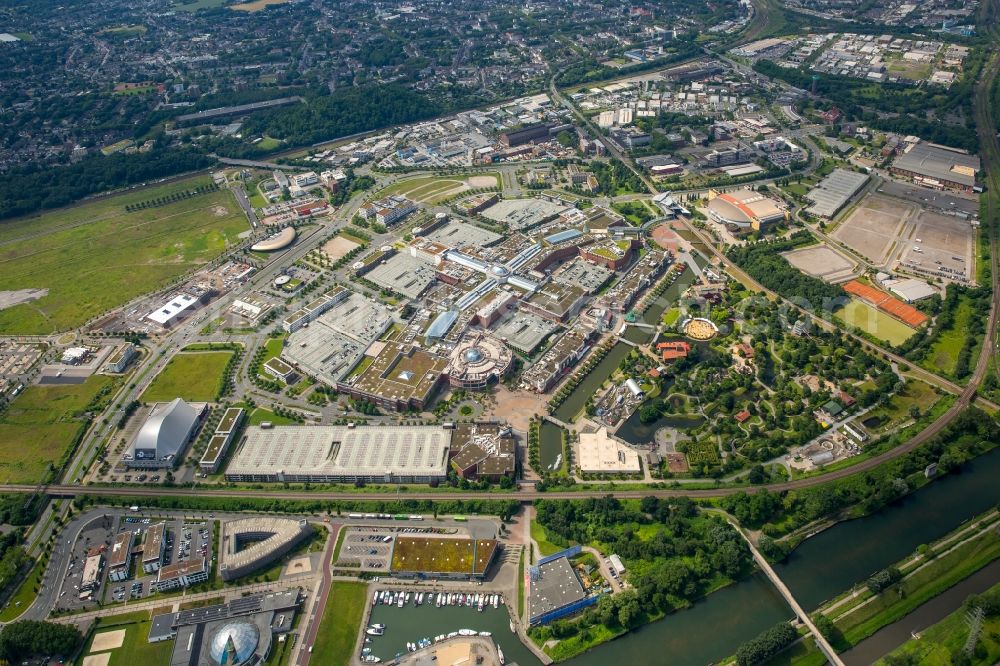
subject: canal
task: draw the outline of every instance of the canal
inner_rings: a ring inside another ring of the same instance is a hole
[[[619,342],[613,346],[602,360],[587,374],[562,404],[555,410],[554,415],[559,420],[567,423],[571,422],[576,414],[583,408],[587,401],[608,378],[633,348],[624,342]]]
[[[936,540],[1000,501],[1000,448],[964,465],[962,472],[940,479],[872,516],[838,524],[803,542],[782,565],[774,567],[807,611],[913,552],[919,544]],[[647,664],[651,659],[674,666],[702,666],[732,654],[739,645],[775,623],[792,617],[792,612],[761,573],[708,596],[688,610],[679,611],[567,662],[573,666],[603,666],[607,664]],[[872,649],[893,650],[892,640],[887,639]],[[948,613],[930,606],[928,617]]]
[[[671,285],[667,287],[664,291],[652,300],[649,306],[642,315],[642,321],[653,326],[661,323],[662,314],[677,301],[682,293],[695,282],[696,278],[690,267],[685,266],[683,270]]]
[[[400,608],[394,605],[378,605],[373,608],[369,622],[373,624],[380,623],[386,625],[384,636],[372,638],[370,645],[373,654],[386,662],[390,660],[398,653],[407,653],[406,642],[413,642],[464,629],[490,632],[505,656],[507,663],[515,662],[521,666],[536,666],[541,663],[509,628],[510,619],[506,608],[502,606],[498,609],[488,608],[481,612],[472,608],[452,606],[438,607],[427,603],[416,607],[412,603]]]
[[[827,600],[865,580],[872,574],[913,553],[918,546],[942,537],[966,521],[994,506],[1000,498],[1000,448],[965,464],[961,472],[948,475],[872,515],[839,524],[808,539],[796,548],[785,562],[774,568],[804,608],[811,611]]]
[[[764,575],[758,573],[748,579],[715,592],[695,604],[692,608],[674,613],[664,619],[640,628],[612,642],[605,644],[567,662],[573,666],[588,666],[666,664],[673,666],[702,666],[713,663],[735,652],[738,646],[778,622],[791,619],[794,614]]]
[[[539,457],[541,465],[545,470],[552,471],[556,471],[555,465],[558,461],[561,467],[562,460],[560,457],[563,452],[563,429],[559,426],[547,420],[543,420],[540,425],[539,434]]]

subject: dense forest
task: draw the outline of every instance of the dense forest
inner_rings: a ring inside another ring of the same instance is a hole
[[[215,163],[214,159],[193,150],[155,149],[147,153],[120,154],[108,156],[92,156],[71,165],[58,167],[32,164],[11,170],[0,181],[0,220],[32,213],[40,210],[65,206],[90,195],[209,167]]]
[[[897,84],[875,84],[851,77],[817,72],[816,88],[819,95],[833,101],[849,119],[861,121],[872,128],[904,134],[913,134],[927,140],[975,152],[978,148],[978,140],[971,114],[972,84],[976,78],[982,55],[977,50],[967,64],[965,75],[948,91],[933,87],[918,88]],[[811,89],[813,72],[805,68],[786,68],[766,59],[761,59],[753,66],[756,71],[771,78],[782,80],[801,89]],[[960,112],[966,119],[966,125],[944,123],[937,120],[950,112]],[[926,116],[927,111],[933,111],[938,118],[931,119]],[[901,114],[886,118],[885,113]]]
[[[13,664],[31,656],[53,655],[63,657],[70,657],[80,644],[83,638],[80,632],[75,626],[41,621],[16,621],[4,627],[0,634],[0,658]]]
[[[844,301],[845,294],[842,288],[805,274],[793,267],[780,253],[813,243],[815,239],[809,232],[802,230],[785,239],[765,242],[749,243],[742,246],[732,246],[727,252],[727,257],[733,261],[753,278],[767,288],[811,311],[824,310],[831,310]]]
[[[398,84],[372,85],[339,89],[329,94],[314,94],[303,104],[260,112],[247,118],[242,132],[248,136],[268,136],[283,140],[288,147],[309,145],[323,141],[379,128],[416,121],[445,113],[448,109],[446,105],[426,94]],[[253,147],[233,140],[229,142],[220,142],[217,148],[221,154],[233,154]]]

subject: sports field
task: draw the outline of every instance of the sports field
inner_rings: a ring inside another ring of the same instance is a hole
[[[191,402],[209,402],[214,401],[219,389],[224,369],[233,353],[229,350],[215,352],[184,352],[176,354],[142,394],[141,400],[148,403],[159,402],[169,402],[178,397]]]
[[[81,384],[45,385],[30,385],[18,396],[0,419],[0,483],[35,483],[41,480],[50,464],[58,464],[80,430],[87,425],[81,414],[100,390],[115,383],[115,378],[94,374]]]
[[[846,324],[861,329],[878,340],[884,340],[895,346],[901,344],[917,331],[876,308],[856,298],[852,298],[849,304],[835,311],[834,315]]]
[[[196,177],[157,187],[144,189],[5,223],[0,226],[0,290],[48,289],[48,295],[0,311],[0,334],[46,334],[79,326],[92,317],[169,283],[172,279],[202,265],[220,254],[250,228],[231,193],[226,189],[190,197],[172,203],[126,212],[126,206],[149,202],[212,183],[208,177]]]
[[[152,666],[169,663],[173,641],[165,641],[150,643],[147,639],[151,623],[149,610],[98,619],[96,628],[76,664],[80,666],[87,666],[91,664],[111,666],[131,666],[136,663]],[[113,638],[108,642],[107,637]],[[103,629],[102,624],[108,627]]]
[[[499,174],[492,172],[484,174],[465,176],[457,176],[437,177],[433,176],[421,177],[400,181],[389,186],[377,193],[376,198],[380,198],[391,195],[401,195],[419,203],[424,203],[433,205],[474,188],[495,187],[499,186]]]

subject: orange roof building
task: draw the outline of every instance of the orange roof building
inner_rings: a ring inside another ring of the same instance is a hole
[[[657,351],[661,353],[663,360],[673,360],[686,357],[690,350],[690,344],[684,341],[673,341],[671,342],[663,342],[656,344]]]

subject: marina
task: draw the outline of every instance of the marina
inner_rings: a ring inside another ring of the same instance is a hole
[[[515,663],[521,666],[533,666],[541,663],[519,639],[506,605],[507,599],[500,593],[484,592],[376,590],[371,594],[372,602],[365,638],[361,647],[361,661],[368,663],[384,663],[433,645],[459,637],[478,637],[491,638],[496,644],[503,663]]]

